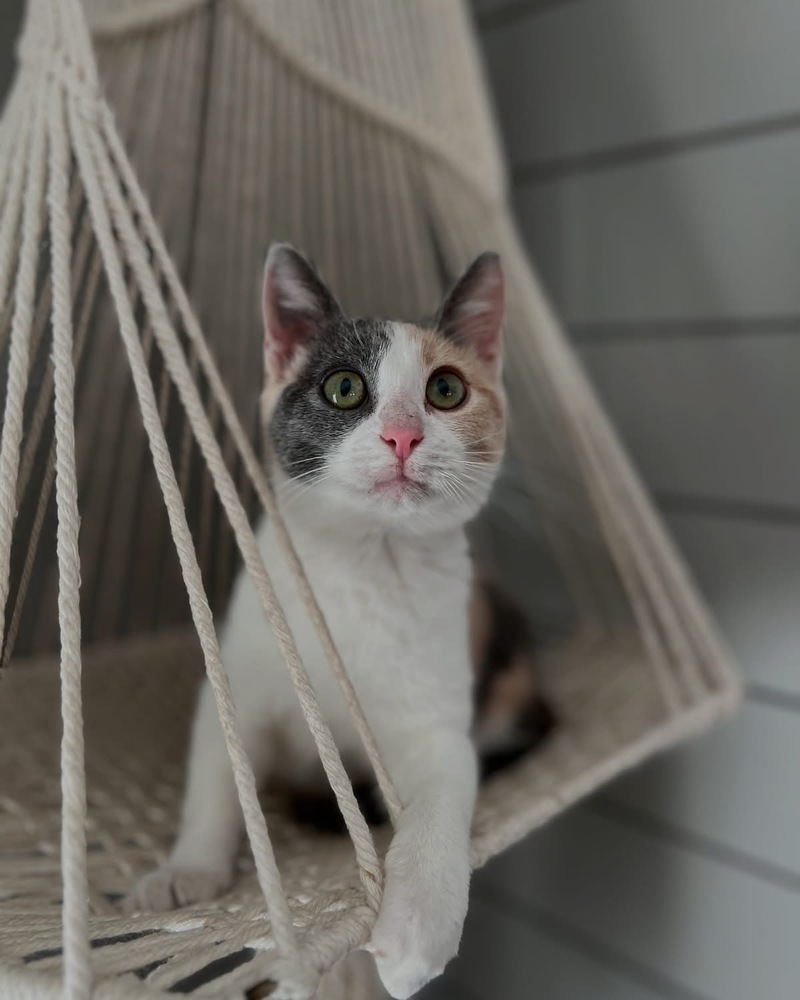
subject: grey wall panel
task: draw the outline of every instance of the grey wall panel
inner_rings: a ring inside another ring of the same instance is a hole
[[[732,518],[717,518],[688,513],[670,513],[665,521],[687,559],[720,624],[748,682],[772,689],[778,699],[783,692],[789,705],[800,696],[800,528],[794,525]],[[787,759],[785,768],[796,768],[796,762]],[[793,833],[800,842],[800,829]],[[780,774],[775,774],[775,781],[783,780]]]
[[[473,900],[458,959],[449,976],[469,992],[469,996],[486,1000],[585,1000],[599,996],[612,997],[616,1000],[657,1000],[664,995],[652,985],[641,981],[640,977],[615,955],[597,952],[590,942],[547,919],[531,919],[530,914],[509,911],[503,903],[476,895]],[[502,963],[486,962],[486,956],[500,954],[505,958]]]
[[[791,761],[800,761],[800,714],[773,706],[749,702],[739,717],[700,740],[657,760],[615,784],[605,798],[661,823],[667,836],[673,829],[679,838],[685,832],[698,838],[698,846],[734,867],[741,867],[771,880],[794,885],[800,890],[800,767],[786,766]]]
[[[800,257],[800,228],[796,203],[796,179],[800,174],[800,135],[799,131],[724,147],[693,152],[621,168],[566,178],[556,182],[527,186],[517,191],[517,205],[523,232],[550,291],[568,323],[589,323],[673,318],[726,317],[748,318],[800,313],[800,283],[797,279],[797,262]]]
[[[468,994],[456,983],[449,977],[439,977],[418,995],[418,1000],[483,1000],[474,994]]]
[[[582,346],[581,354],[591,378],[647,483],[657,490],[793,506],[800,512],[800,320],[796,332],[755,337],[679,337]]]
[[[551,4],[543,15],[525,17],[526,8],[535,14],[538,5],[513,5],[514,18],[486,33],[485,44],[501,122],[511,163],[517,165],[574,156],[626,145],[741,126],[765,118],[797,116],[800,87],[800,63],[797,59],[797,8],[795,0],[702,0],[600,0],[593,2]]]
[[[612,948],[692,994],[724,1000],[750,1000],[762,996],[775,1000],[793,1000],[800,977],[800,949],[796,938],[800,919],[800,893],[784,889],[696,853],[582,810],[575,810],[496,860],[485,875],[515,900],[552,915],[605,947]]]

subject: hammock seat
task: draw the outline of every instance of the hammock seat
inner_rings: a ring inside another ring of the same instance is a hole
[[[546,746],[484,785],[472,832],[476,867],[621,771],[709,726],[738,703],[738,683],[715,628],[607,422],[532,272],[508,209],[505,176],[468,15],[459,0],[336,0],[29,0],[15,81],[0,122],[0,616],[0,994],[2,998],[144,1000],[182,993],[211,998],[378,997],[370,961],[345,957],[366,941],[381,899],[381,858],[389,834],[366,827],[255,546],[251,525],[262,511],[282,524],[256,453],[260,344],[258,288],[265,247],[271,239],[288,239],[312,256],[352,313],[411,318],[431,311],[445,286],[484,248],[501,252],[508,282],[507,379],[512,418],[509,459],[490,508],[475,529],[475,551],[501,571],[544,635],[543,672],[561,724]],[[349,838],[320,834],[292,825],[270,801],[260,803],[238,733],[214,626],[241,561],[254,578],[349,830]],[[245,814],[249,845],[234,889],[216,902],[165,914],[124,914],[119,902],[138,877],[164,859],[176,827],[194,691],[205,671],[214,688]],[[287,536],[284,551],[350,706],[392,814],[402,809]]]

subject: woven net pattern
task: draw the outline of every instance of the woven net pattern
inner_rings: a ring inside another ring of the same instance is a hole
[[[143,998],[176,989],[219,998],[232,998],[281,973],[251,858],[243,851],[236,887],[216,903],[164,915],[124,917],[118,904],[135,879],[165,859],[176,829],[193,692],[202,674],[202,657],[192,633],[179,632],[97,648],[84,658],[84,698],[87,741],[88,835],[92,960],[96,978],[131,979]],[[630,635],[612,642],[589,636],[561,648],[549,667],[550,684],[563,724],[553,741],[532,758],[487,784],[481,793],[473,831],[474,861],[481,863],[623,769],[701,728],[721,709],[719,696],[684,716],[679,727],[664,722],[657,687],[641,684],[642,649]],[[57,986],[61,973],[61,909],[59,747],[59,684],[57,663],[47,659],[12,665],[3,681],[0,727],[4,737],[0,760],[0,949],[5,969],[22,969]],[[268,817],[293,919],[327,964],[364,940],[371,922],[348,841],[292,825],[278,810]],[[366,996],[380,995],[371,981]]]

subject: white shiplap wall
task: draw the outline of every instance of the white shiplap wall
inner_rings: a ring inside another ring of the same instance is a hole
[[[747,702],[737,720],[627,777],[500,858],[478,876],[461,956],[431,994],[441,1000],[791,1000],[800,997],[800,269],[800,1],[788,0],[473,0],[510,161],[516,210],[533,257],[598,390],[737,653],[747,684]]]

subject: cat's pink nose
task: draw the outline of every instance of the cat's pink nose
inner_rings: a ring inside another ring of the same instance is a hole
[[[413,450],[422,440],[424,436],[421,427],[415,426],[389,425],[382,430],[381,437],[387,444],[393,447],[398,458],[402,461],[407,460]]]

